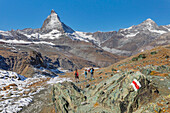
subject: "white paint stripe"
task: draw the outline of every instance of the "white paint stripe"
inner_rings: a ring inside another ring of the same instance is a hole
[[[135,78],[134,80],[137,84],[140,88],[141,86],[141,85]]]
[[[130,84],[133,86],[133,87],[136,92],[137,90],[137,89],[133,83]]]

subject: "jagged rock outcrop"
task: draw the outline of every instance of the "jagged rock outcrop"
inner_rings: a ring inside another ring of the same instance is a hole
[[[8,65],[8,69],[4,69],[6,70],[10,70],[18,73],[19,74],[23,75],[27,77],[29,76],[29,77],[33,75],[35,73],[35,69],[33,68],[39,68],[41,67],[46,68],[47,66],[46,62],[43,59],[41,55],[41,53],[34,51],[30,51],[29,53],[25,52],[21,53],[17,54],[19,53],[12,53],[8,51],[7,53],[6,51],[7,55],[4,55],[2,52],[1,54],[5,57],[3,61],[5,62],[4,64]]]
[[[48,70],[48,66],[51,67],[48,64],[43,58],[41,54],[41,53],[35,51],[25,52],[21,52],[17,53],[19,52],[14,53],[9,50],[4,51],[2,50],[1,49],[0,56],[0,68],[2,69],[11,71],[16,72],[19,74],[23,75],[27,77],[31,77],[36,73],[40,73],[45,75],[45,73],[43,73],[43,71],[39,68],[42,68],[47,69],[46,72],[46,74],[50,74],[54,76],[55,74],[56,76],[56,74],[52,72],[49,70]],[[55,67],[53,67],[53,69],[58,69]]]
[[[150,44],[150,46],[156,47],[157,46],[167,45],[170,44],[170,32],[168,33],[163,34]]]
[[[0,55],[0,69],[8,70],[10,68],[8,64],[5,62],[5,58]]]
[[[29,57],[28,61],[30,61],[30,64],[37,67],[42,67],[46,68],[47,66],[47,64],[45,63],[43,58],[40,52],[35,51],[31,51]]]
[[[120,113],[132,113],[145,104],[149,102],[157,96],[159,92],[152,82],[147,79],[146,76],[139,72],[128,71],[123,73],[116,74],[109,78],[103,81],[97,85],[93,85],[89,87],[84,91],[83,91],[70,82],[66,82],[54,85],[53,98],[55,106],[55,110],[58,112],[69,113],[67,112],[86,113],[92,113],[97,112],[104,113],[102,112],[113,113],[113,112]],[[130,85],[134,79],[138,80],[140,82],[141,86],[138,91],[134,91],[133,87]]]
[[[67,113],[71,111],[73,112],[77,112],[77,110],[79,106],[80,104],[81,106],[81,102],[86,101],[86,96],[84,96],[83,91],[77,87],[74,83],[70,82],[66,82],[62,83],[59,83],[54,85],[53,90],[53,100],[55,111],[61,113],[59,112]]]

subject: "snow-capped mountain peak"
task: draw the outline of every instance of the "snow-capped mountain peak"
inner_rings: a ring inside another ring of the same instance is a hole
[[[63,33],[66,32],[74,32],[74,30],[73,30],[69,27],[63,23],[61,22],[60,18],[57,13],[53,10],[51,10],[51,13],[44,22],[42,27],[41,28],[41,32],[43,33],[47,33],[53,30],[57,30]]]
[[[144,21],[147,22],[156,23],[150,18],[149,18]]]
[[[61,23],[60,19],[57,13],[56,13],[52,8],[51,13],[47,18],[51,18],[51,22],[52,20],[55,21],[59,23]]]
[[[52,8],[51,13],[56,13]]]
[[[60,31],[62,30],[62,22],[60,20],[59,15],[58,17],[57,12],[56,14],[54,10],[52,10],[51,13],[44,22],[42,27],[41,30],[43,32],[49,32],[53,30],[54,29],[56,29]]]
[[[147,34],[154,33],[154,37],[155,37],[167,32],[169,30],[167,26],[162,26],[165,28],[163,29],[156,24],[152,19],[149,18],[147,19],[141,23],[137,25],[134,25],[130,27],[125,29],[121,29],[119,32],[122,36],[129,37],[133,37],[137,35],[138,33],[142,33]]]
[[[145,30],[151,30],[152,29],[153,30],[158,29],[158,26],[152,19],[148,18],[148,19],[142,22],[141,24],[137,25],[137,27],[141,28],[141,27]]]

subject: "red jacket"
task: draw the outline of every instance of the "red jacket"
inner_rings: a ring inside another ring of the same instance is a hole
[[[75,71],[74,74],[75,76],[79,76],[78,72]]]

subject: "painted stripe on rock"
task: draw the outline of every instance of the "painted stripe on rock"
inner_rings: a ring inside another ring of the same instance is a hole
[[[141,86],[141,84],[135,79],[134,79],[131,84],[133,87],[136,92]]]

